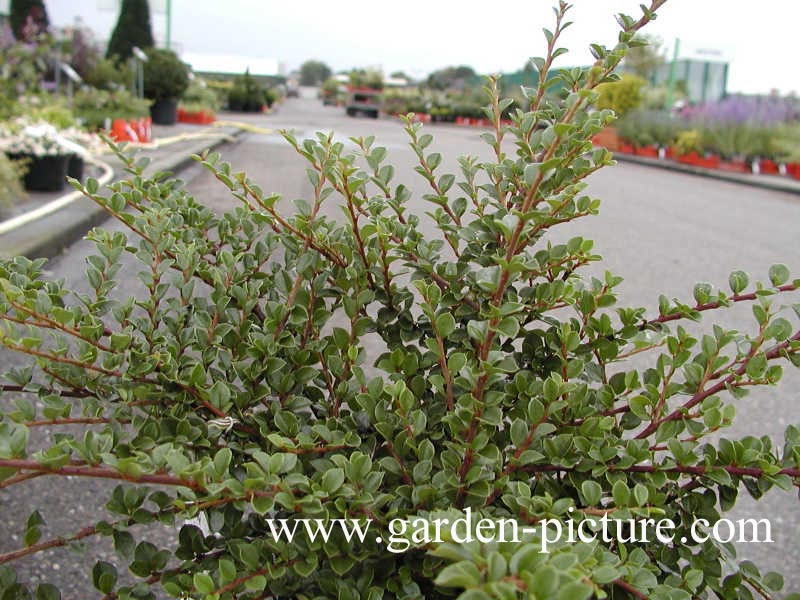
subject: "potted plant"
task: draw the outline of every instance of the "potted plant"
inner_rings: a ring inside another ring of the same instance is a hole
[[[228,108],[233,111],[242,112],[261,112],[267,107],[271,105],[275,98],[274,94],[260,85],[256,79],[247,71],[241,76],[236,78],[228,94]]]
[[[750,173],[751,169],[748,157],[757,153],[756,148],[758,141],[751,127],[745,123],[724,122],[714,125],[708,129],[709,144],[718,152],[721,158],[718,169],[726,171],[741,173]]]
[[[178,101],[187,89],[189,85],[189,69],[186,64],[182,62],[174,52],[164,49],[150,48],[147,53],[148,59],[144,64],[144,96],[154,102],[149,109],[154,124],[173,125],[177,119],[177,109]]]
[[[24,118],[19,118],[13,121],[0,126],[0,149],[12,160],[25,160],[27,164],[27,171],[24,177],[25,188],[30,191],[59,191],[64,188],[70,159],[81,148],[64,137],[61,132],[51,124],[43,121],[31,122]]]
[[[126,90],[110,91],[88,88],[75,94],[72,109],[78,121],[82,126],[90,131],[105,129],[111,131],[118,141],[136,141],[145,142],[150,141],[148,136],[143,136],[136,133],[149,128],[150,101],[136,97]],[[125,131],[128,127],[137,135],[135,140],[129,137],[116,135]],[[141,126],[143,120],[145,127]]]
[[[622,142],[616,128],[612,126],[605,126],[602,130],[592,137],[592,143],[597,146],[601,146],[607,148],[608,150],[617,152]]]
[[[178,109],[178,121],[187,123],[206,124],[213,122],[215,119],[215,112],[219,106],[218,98],[214,90],[208,87],[205,81],[196,78],[189,86],[181,99]]]
[[[714,154],[706,154],[706,141],[703,130],[698,129],[691,129],[678,133],[675,144],[674,153],[677,161],[686,164],[707,168],[716,168],[719,164],[719,156]]]
[[[800,124],[784,124],[776,128],[772,140],[772,153],[777,164],[779,174],[800,179]]]

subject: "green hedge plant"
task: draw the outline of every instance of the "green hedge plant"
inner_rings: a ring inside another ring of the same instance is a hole
[[[75,116],[85,127],[93,131],[101,129],[115,119],[135,119],[149,115],[150,100],[138,98],[126,90],[122,89],[115,91],[111,91],[93,88],[88,88],[79,91],[73,96],[72,109]]]
[[[234,81],[232,86],[228,92],[228,108],[233,111],[252,112],[262,112],[265,106],[269,107],[275,101],[275,94],[270,90],[261,85],[255,77],[250,74],[248,69],[242,76],[238,76]]]
[[[675,140],[679,132],[679,124],[669,113],[659,110],[635,110],[629,112],[617,122],[616,129],[620,137],[626,141],[641,146],[655,145],[661,147],[670,146]]]
[[[151,48],[146,51],[148,59],[143,65],[144,96],[156,102],[166,100],[177,100],[182,96],[189,86],[189,68],[172,50]]]
[[[628,112],[637,108],[643,103],[643,89],[647,83],[643,78],[630,74],[625,74],[619,80],[607,82],[597,87],[599,95],[597,102],[597,107],[601,109],[609,108],[614,110],[618,116],[623,116]]]
[[[459,174],[445,173],[428,132],[408,118],[405,126],[430,207],[424,216],[408,210],[412,189],[396,183],[389,153],[369,136],[346,145],[327,133],[303,140],[283,134],[307,165],[313,193],[288,213],[280,200],[213,154],[196,157],[241,204],[218,217],[167,175],[144,176],[144,163],[120,153],[133,177],[102,193],[93,179],[78,188],[122,223],[125,231],[92,230],[96,251],[87,261],[88,294],[74,293],[44,273],[44,261],[17,257],[0,263],[0,308],[3,346],[31,357],[30,366],[7,374],[0,425],[0,486],[13,488],[36,476],[102,477],[120,480],[105,506],[113,517],[53,539],[41,539],[41,518],[33,512],[20,550],[0,556],[0,595],[24,594],[8,564],[42,549],[112,536],[119,559],[90,566],[94,585],[105,598],[153,598],[157,588],[175,598],[416,599],[751,598],[781,588],[781,577],[735,560],[730,546],[707,542],[555,542],[541,553],[541,532],[506,542],[461,542],[446,532],[430,543],[408,533],[405,552],[386,551],[391,520],[477,515],[490,521],[509,518],[529,527],[606,516],[672,518],[678,540],[697,516],[714,523],[744,489],[756,498],[772,487],[791,488],[799,482],[800,429],[791,426],[780,444],[767,438],[705,440],[734,419],[732,402],[751,386],[775,384],[783,366],[800,363],[797,318],[782,308],[798,289],[785,266],[775,265],[763,283],[733,272],[727,290],[700,284],[690,300],[660,299],[655,309],[615,306],[619,276],[583,277],[581,267],[598,260],[588,239],[558,240],[559,225],[597,213],[600,201],[587,194],[585,178],[613,161],[606,149],[592,149],[591,137],[614,119],[610,110],[587,111],[662,0],[653,0],[639,19],[622,16],[618,44],[592,47],[597,60],[585,70],[563,72],[564,93],[547,101],[544,86],[526,91],[530,111],[516,111],[504,128],[496,79],[489,79],[487,157],[461,157]],[[338,530],[326,540],[301,535],[291,543],[273,538],[268,519],[370,520],[371,535],[349,543]],[[752,305],[754,327],[741,333],[710,323],[701,335],[683,324],[742,303]],[[114,296],[124,254],[137,260],[145,293],[135,299]],[[559,48],[568,6],[560,3],[543,58],[534,60],[543,83]],[[59,434],[37,453],[28,449],[28,433],[42,422],[90,430]],[[172,549],[153,544],[141,526],[160,522],[175,528]],[[119,570],[139,578],[135,588],[120,583]],[[58,597],[53,588],[41,585],[37,597]],[[331,202],[342,208],[341,219],[329,219]],[[208,528],[182,522],[201,515]],[[423,223],[434,226],[436,235],[423,235]]]

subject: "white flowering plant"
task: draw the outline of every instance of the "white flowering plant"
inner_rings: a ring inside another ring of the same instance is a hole
[[[84,155],[88,154],[86,143],[88,139],[85,134],[76,128],[60,129],[51,123],[43,120],[32,120],[26,117],[18,117],[12,120],[0,123],[0,151],[10,155],[28,155],[36,157],[59,156],[74,154]]]

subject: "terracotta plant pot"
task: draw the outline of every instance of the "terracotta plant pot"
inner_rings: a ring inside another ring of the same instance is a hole
[[[710,154],[704,156],[699,159],[697,166],[710,169],[715,169],[719,167],[720,162],[719,155]]]
[[[732,160],[728,161],[720,161],[717,169],[728,172],[743,173],[750,173],[752,172],[750,164],[746,161],[742,160]]]
[[[611,151],[618,151],[620,144],[620,140],[616,130],[612,127],[606,127],[592,138],[592,143],[598,146],[602,146]]]
[[[779,174],[779,165],[772,160],[768,159],[760,159],[758,162],[759,172],[762,174],[776,175]]]
[[[652,158],[658,158],[658,148],[655,146],[636,146],[634,149],[634,154],[638,156],[642,156]]]
[[[203,125],[213,123],[216,119],[215,114],[211,111],[202,110],[200,111],[189,111],[179,108],[177,112],[177,118],[178,122],[185,123],[199,124]]]
[[[704,156],[700,156],[696,151],[692,151],[686,154],[677,156],[676,160],[681,163],[705,168],[714,169],[719,166],[719,156],[711,154]]]

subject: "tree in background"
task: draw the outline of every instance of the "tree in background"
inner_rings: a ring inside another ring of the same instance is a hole
[[[350,85],[356,88],[360,88],[383,89],[383,74],[381,71],[373,69],[354,69],[349,73]]]
[[[650,81],[658,68],[665,63],[663,44],[662,39],[651,36],[643,36],[642,38],[646,43],[645,45],[633,47],[627,53],[623,61],[623,70]]]
[[[10,22],[13,33],[18,40],[26,40],[46,31],[49,26],[49,21],[43,0],[11,0],[10,7]]]
[[[108,45],[106,56],[121,61],[127,60],[132,54],[133,47],[137,46],[142,49],[151,48],[154,44],[152,32],[149,8],[147,0],[123,0],[118,21],[114,29]]]
[[[429,75],[427,82],[427,86],[433,89],[443,90],[448,89],[457,89],[462,90],[466,88],[471,80],[476,77],[476,73],[472,67],[463,65],[455,67],[448,67],[435,71]]]
[[[331,76],[332,72],[328,65],[318,60],[308,60],[302,64],[300,71],[300,84],[306,86],[315,86],[319,85]]]

